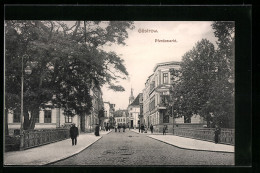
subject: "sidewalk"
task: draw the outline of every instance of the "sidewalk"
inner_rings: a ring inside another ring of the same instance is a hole
[[[178,136],[175,136],[171,134],[162,135],[162,133],[157,133],[151,134],[150,132],[146,133],[139,133],[138,129],[132,129],[133,132],[146,135],[151,138],[158,140],[165,143],[170,144],[179,148],[186,149],[204,151],[225,152],[228,152],[233,153],[234,151],[234,146],[230,145],[220,144],[214,144],[216,143],[206,141],[189,138],[182,137]]]
[[[77,145],[72,146],[72,144],[71,139],[68,139],[53,143],[34,148],[21,151],[8,152],[4,153],[4,165],[44,165],[64,159],[79,153],[80,152],[88,147],[101,138],[102,138],[102,135],[105,135],[112,131],[101,131],[99,136],[95,136],[94,133],[81,133],[78,138],[77,141]]]

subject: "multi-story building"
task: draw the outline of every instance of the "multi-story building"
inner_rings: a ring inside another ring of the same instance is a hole
[[[92,109],[90,114],[85,116],[85,129],[82,131],[88,132],[92,132],[97,124],[101,124],[101,119],[99,119],[98,115],[100,110],[104,109],[104,104],[102,96],[103,94],[101,90],[95,87],[92,87],[91,91],[90,89],[90,94],[92,97]]]
[[[110,104],[110,113],[109,117],[113,117],[114,116],[115,108],[115,104]]]
[[[128,127],[129,121],[128,116],[129,118],[128,113],[128,111],[126,110],[118,110],[114,112],[115,124],[119,126],[121,126],[125,125],[125,127]]]
[[[184,122],[184,117],[173,120],[173,116],[169,115],[166,110],[168,103],[169,105],[169,100],[170,90],[173,82],[171,78],[170,69],[180,69],[180,62],[171,61],[171,62],[158,63],[154,68],[153,74],[149,76],[145,84],[145,88],[143,90],[143,106],[144,118],[145,124],[149,127],[152,123],[155,131],[161,132],[164,125],[168,125],[168,131],[171,132],[174,124],[176,126],[188,123],[192,124],[195,123],[197,124],[204,123],[203,119],[199,115],[195,115],[189,120]]]
[[[129,124],[130,128],[138,128],[140,122],[139,120],[140,110],[140,106],[139,102],[140,94],[134,99],[133,103],[132,101],[130,105],[129,103],[128,109],[129,117]]]
[[[140,109],[139,120],[139,124],[144,124],[145,126],[145,122],[143,114],[144,114],[143,111],[143,93],[140,93],[139,96],[139,101]]]
[[[65,127],[66,128],[70,126],[73,122],[78,127],[81,132],[88,132],[92,131],[95,126],[95,124],[99,123],[99,121],[98,114],[99,110],[103,108],[103,103],[102,94],[101,90],[98,89],[93,87],[90,91],[90,95],[92,96],[92,107],[90,113],[90,114],[84,116],[74,115],[76,116],[65,115],[64,110],[65,109],[59,108],[50,108],[41,109],[39,115],[40,116],[36,118],[35,129],[52,129]],[[18,131],[20,128],[20,110],[16,109],[17,110],[8,111],[8,124],[9,134],[12,135],[16,129]]]
[[[111,118],[113,117],[115,109],[115,104],[111,104],[110,102],[104,102],[104,118],[101,124],[102,127],[113,125],[111,124],[113,123],[109,121],[113,120]]]

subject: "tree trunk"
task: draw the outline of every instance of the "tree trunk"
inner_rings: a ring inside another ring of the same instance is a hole
[[[8,109],[5,109],[5,136],[9,136],[8,123]]]
[[[24,114],[23,112],[24,119],[23,128],[24,130],[28,130],[29,128],[29,117],[28,108],[27,110],[24,106]]]
[[[35,128],[36,118],[37,117],[39,117],[39,108],[34,108],[36,109],[33,109],[31,113],[31,117],[29,123],[29,130],[33,130]]]
[[[85,132],[85,115],[83,114],[81,115],[80,116],[80,122],[81,132]]]

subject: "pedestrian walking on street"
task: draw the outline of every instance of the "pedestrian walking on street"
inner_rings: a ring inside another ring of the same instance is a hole
[[[96,124],[95,131],[95,136],[99,136],[99,126],[100,125]]]
[[[142,123],[141,125],[141,133],[143,133],[144,129],[144,125]]]
[[[76,124],[72,124],[71,128],[70,129],[70,136],[72,140],[72,146],[75,145],[77,145],[77,138],[79,135],[78,128],[74,125]]]
[[[221,130],[219,126],[217,124],[215,127],[215,132],[214,130],[215,136],[215,142],[216,144],[219,143],[219,137]]]
[[[115,132],[117,132],[117,125],[115,125]]]
[[[166,135],[167,127],[167,126],[166,124],[163,128],[163,135]]]
[[[120,133],[121,126],[122,125],[118,125],[118,130]]]
[[[152,134],[153,132],[153,125],[151,123],[150,128]]]
[[[125,128],[126,128],[124,123],[123,126],[123,132],[125,132]]]

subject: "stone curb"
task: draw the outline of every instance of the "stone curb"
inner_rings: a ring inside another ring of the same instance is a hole
[[[177,147],[177,148],[190,150],[201,151],[213,152],[224,153],[233,153],[235,152],[227,151],[223,151],[209,150],[197,149],[189,148],[181,147],[177,145],[172,144],[159,139],[154,138],[150,136],[146,136],[148,137],[159,141],[167,144],[170,145]]]
[[[91,144],[83,148],[76,152],[75,152],[72,154],[65,156],[64,156],[61,158],[57,160],[58,159],[56,159],[52,161],[50,161],[46,163],[40,164],[43,165],[47,165],[55,163],[69,158],[74,156],[78,154],[92,145],[103,137],[104,136],[100,136],[100,138],[99,138],[95,141],[91,143]]]

